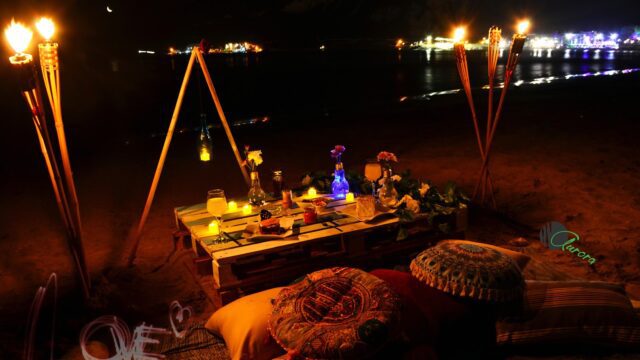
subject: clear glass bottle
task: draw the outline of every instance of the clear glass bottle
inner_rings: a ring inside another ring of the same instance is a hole
[[[251,185],[248,194],[248,200],[251,205],[256,206],[263,206],[266,201],[266,194],[262,188],[260,184],[259,174],[257,171],[253,171],[250,173],[251,179]]]
[[[273,190],[273,194],[274,198],[279,199],[282,197],[282,192],[284,189],[284,183],[283,172],[280,170],[275,170],[277,171],[273,171],[272,184]]]
[[[334,175],[334,179],[332,183],[332,192],[335,199],[345,199],[346,195],[349,191],[349,185],[347,179],[346,181],[343,165],[341,162],[337,162]]]
[[[212,138],[209,131],[207,122],[206,118],[206,114],[200,113],[201,129],[198,141],[198,147],[199,157],[200,161],[207,162],[211,160],[212,148]]]
[[[379,201],[383,206],[392,207],[396,205],[398,196],[398,192],[395,188],[394,182],[392,178],[392,170],[389,168],[383,170],[383,184],[378,193]]]

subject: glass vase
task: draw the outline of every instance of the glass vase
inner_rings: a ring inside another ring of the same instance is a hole
[[[346,195],[349,191],[349,185],[346,179],[344,170],[343,165],[341,162],[336,163],[336,167],[334,175],[334,179],[332,183],[332,193],[335,199],[345,199]]]
[[[397,203],[398,193],[395,187],[394,182],[392,178],[392,173],[391,169],[384,169],[383,182],[382,186],[379,190],[378,195],[381,205],[388,207],[394,207]]]
[[[200,161],[207,162],[211,160],[212,148],[212,139],[209,131],[208,126],[206,119],[206,116],[203,112],[200,116],[201,124],[201,129],[198,141],[198,148]]]
[[[259,174],[257,171],[252,171],[250,175],[251,177],[251,185],[248,194],[248,200],[251,205],[256,206],[261,206],[265,204],[266,200],[266,193],[261,187],[260,183]]]

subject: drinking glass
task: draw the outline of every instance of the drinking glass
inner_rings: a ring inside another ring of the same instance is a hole
[[[367,162],[365,166],[365,178],[371,182],[372,186],[372,195],[376,196],[375,195],[375,183],[382,175],[382,168],[379,162]]]
[[[219,234],[216,240],[218,242],[222,242],[224,238],[222,230],[222,215],[226,212],[227,208],[227,202],[224,191],[225,190],[219,189],[208,190],[207,197],[207,211],[214,216],[215,216],[218,223]]]

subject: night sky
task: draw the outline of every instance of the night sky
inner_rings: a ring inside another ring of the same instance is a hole
[[[350,1],[328,0],[279,0],[273,1],[253,0],[213,1],[182,0],[178,1],[126,0],[101,1],[73,0],[43,1],[22,0],[11,2],[3,1],[0,5],[0,18],[6,25],[13,16],[28,22],[40,14],[49,14],[66,26],[60,37],[71,37],[76,43],[100,45],[104,48],[127,50],[143,48],[165,49],[169,46],[185,46],[205,38],[215,45],[230,41],[254,41],[273,48],[300,47],[314,47],[330,39],[392,39],[400,37],[411,39],[423,38],[427,33],[448,33],[452,25],[463,22],[469,24],[472,38],[481,38],[492,23],[509,29],[517,18],[525,16],[532,18],[535,31],[543,32],[589,30],[613,30],[621,26],[640,24],[640,1],[628,0],[589,1],[571,0],[530,0],[518,1],[508,0],[490,1],[486,0],[450,1],[424,0],[354,0]],[[107,12],[108,5],[114,12]]]

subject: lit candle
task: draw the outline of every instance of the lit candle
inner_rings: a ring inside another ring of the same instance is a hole
[[[346,202],[353,202],[355,200],[354,193],[350,192],[346,194]]]
[[[245,204],[242,209],[243,214],[246,215],[250,215],[252,211],[251,205],[247,204]]]
[[[314,187],[310,187],[308,190],[308,194],[307,192],[309,198],[312,198],[317,196],[317,192],[315,188]]]
[[[206,148],[202,148],[200,152],[200,160],[204,162],[206,162],[210,161],[210,154],[207,150]]]
[[[212,235],[219,235],[219,227],[218,222],[217,220],[213,220],[208,226],[209,231],[211,234]]]
[[[236,212],[238,210],[238,206],[236,202],[234,201],[230,201],[228,204],[228,211],[231,212]]]

